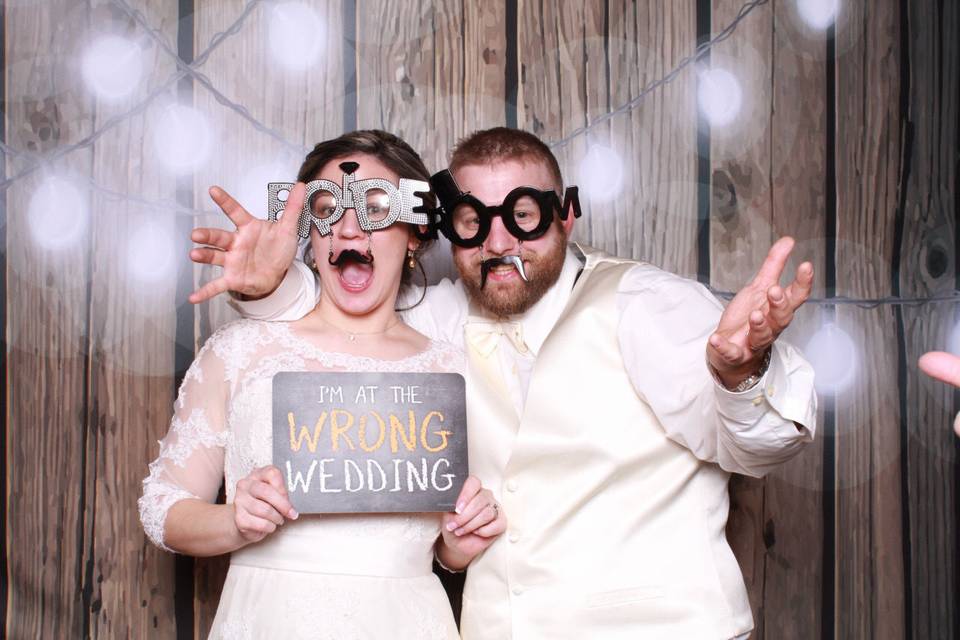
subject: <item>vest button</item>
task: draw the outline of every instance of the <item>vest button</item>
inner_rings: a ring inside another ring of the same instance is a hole
[[[511,590],[513,594],[517,596],[521,595],[524,591],[523,587],[520,585],[514,585]]]
[[[506,485],[506,487],[507,491],[512,492],[513,492],[517,491],[518,487],[518,483],[514,480],[509,480]]]

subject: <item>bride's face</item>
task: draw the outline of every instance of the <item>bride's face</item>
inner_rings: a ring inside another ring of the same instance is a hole
[[[369,233],[360,228],[355,208],[346,210],[338,222],[332,225],[332,235],[322,237],[316,227],[311,225],[311,244],[321,283],[321,294],[341,310],[349,315],[362,316],[384,307],[394,310],[408,248],[414,250],[418,244],[408,224],[397,222],[384,229]],[[363,154],[351,154],[329,161],[313,179],[325,179],[338,184],[342,184],[343,172],[339,165],[345,162],[357,162],[359,166],[353,175],[358,179],[383,178],[395,184],[399,183],[399,176],[372,156]],[[364,264],[351,260],[337,266],[330,265],[330,251],[335,262],[344,251],[352,249],[364,255],[369,251],[373,257],[373,263]],[[319,199],[312,204],[316,215],[322,204]]]

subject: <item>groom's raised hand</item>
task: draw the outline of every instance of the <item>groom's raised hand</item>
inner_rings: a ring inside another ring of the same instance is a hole
[[[767,350],[792,320],[796,311],[810,295],[814,274],[812,264],[804,261],[797,269],[795,279],[786,287],[780,287],[780,278],[794,246],[794,239],[784,236],[772,246],[757,275],[744,288],[739,291],[723,312],[718,327],[708,340],[707,355],[710,364],[727,388],[732,388],[758,371]]]
[[[196,228],[191,235],[191,241],[207,246],[191,250],[190,257],[195,263],[216,265],[223,268],[221,275],[193,292],[187,300],[196,305],[225,291],[232,291],[250,298],[264,297],[276,289],[296,255],[298,243],[297,225],[305,194],[305,183],[297,183],[291,191],[280,220],[275,222],[254,217],[223,189],[216,186],[210,188],[209,195],[236,227],[236,231],[213,228]]]

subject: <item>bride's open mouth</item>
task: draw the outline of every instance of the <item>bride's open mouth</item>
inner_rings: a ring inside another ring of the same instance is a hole
[[[374,273],[373,255],[369,253],[364,253],[351,249],[345,249],[334,259],[332,255],[328,260],[331,265],[337,268],[341,286],[346,290],[353,293],[359,293],[368,288],[373,279]]]

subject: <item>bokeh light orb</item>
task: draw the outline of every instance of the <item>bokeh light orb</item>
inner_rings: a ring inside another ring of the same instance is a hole
[[[741,111],[743,96],[740,84],[736,77],[729,71],[717,68],[702,71],[698,76],[698,102],[701,112],[712,126],[724,126],[733,122]]]
[[[312,67],[320,57],[324,45],[327,41],[324,31],[324,25],[316,11],[303,2],[283,2],[272,7],[268,15],[268,46],[271,58],[276,63],[289,71],[303,71]]]
[[[129,234],[127,249],[127,272],[133,280],[146,284],[153,284],[164,281],[173,282],[176,277],[176,245],[172,231],[172,224],[163,224],[150,220],[139,226]]]
[[[152,124],[153,143],[158,159],[167,170],[177,175],[189,173],[202,166],[210,157],[214,137],[212,127],[206,116],[197,109],[181,105],[170,105],[164,109]]]
[[[839,0],[797,0],[797,10],[802,19],[810,26],[815,29],[822,30],[828,28],[835,22],[839,7]]]
[[[858,357],[856,347],[850,335],[830,321],[819,329],[812,337],[802,352],[815,371],[815,388],[819,393],[837,394],[850,388],[855,379],[858,369]]]
[[[592,145],[581,161],[579,167],[579,177],[578,186],[590,199],[599,202],[610,202],[616,198],[622,193],[624,185],[624,169],[623,162],[619,154],[612,148],[602,145]]]
[[[88,88],[100,99],[109,103],[119,102],[129,97],[140,85],[143,74],[143,62],[141,48],[136,42],[116,35],[107,35],[99,38],[91,43],[84,51],[81,64],[82,76]]]
[[[955,355],[960,356],[960,324],[957,324],[953,329],[948,337],[947,344],[944,350],[945,350]]]
[[[295,182],[297,173],[297,166],[292,164],[286,165],[282,162],[261,163],[245,171],[238,184],[234,186],[235,193],[231,193],[249,213],[261,219],[267,219],[267,183],[272,182]]]
[[[89,192],[72,179],[60,176],[51,176],[42,180],[31,195],[27,211],[30,234],[33,240],[38,246],[48,250],[55,251],[69,248],[78,244],[83,236],[89,222]]]

